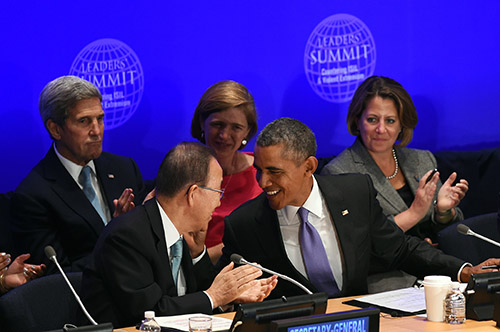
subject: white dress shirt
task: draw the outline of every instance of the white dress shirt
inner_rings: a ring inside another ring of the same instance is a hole
[[[169,258],[169,263],[172,267],[172,261],[171,248],[182,236],[178,231],[170,219],[157,200],[155,199],[159,210],[163,226],[167,249]],[[182,264],[180,265],[178,278],[177,285],[177,290],[178,296],[182,296],[186,294],[187,288],[186,280],[184,274]],[[192,260],[193,265],[200,261],[206,253],[206,246],[203,252],[199,256]],[[210,301],[212,307],[213,309],[213,302],[210,296],[204,291]]]
[[[342,275],[343,271],[342,266],[342,262],[339,245],[335,228],[331,217],[315,178],[313,176],[313,188],[303,207],[309,210],[309,221],[317,230],[321,238],[336,282],[341,291],[343,283]],[[308,279],[301,251],[299,237],[299,231],[301,220],[298,214],[299,206],[293,206],[289,205],[277,211],[278,218],[286,252],[289,259],[297,270]]]
[[[106,218],[106,223],[111,220],[111,213],[107,202],[104,197],[103,192],[100,185],[96,175],[96,171],[94,161],[92,160],[85,166],[89,166],[91,170],[90,174],[92,187],[96,193],[99,203],[104,214]],[[65,168],[80,188],[83,190],[83,186],[79,183],[79,177],[83,167],[71,161],[60,154],[54,143],[54,149],[57,156]]]

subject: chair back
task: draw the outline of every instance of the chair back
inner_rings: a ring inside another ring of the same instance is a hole
[[[436,158],[441,181],[444,182],[452,172],[456,171],[459,179],[466,179],[469,183],[469,190],[459,205],[466,218],[468,218],[494,212],[498,210],[498,194],[500,190],[500,176],[497,175],[500,168],[500,148],[483,149],[470,151],[440,151],[433,154]]]
[[[12,191],[5,193],[0,193],[0,252],[5,252],[11,254],[11,257],[15,258],[20,254],[19,249],[16,245],[13,234],[11,230],[11,221],[12,219],[10,211],[10,201],[13,193]]]
[[[45,331],[57,329],[62,329],[64,325],[68,323],[77,325],[77,312],[81,310],[77,302],[61,274],[55,274],[36,279],[29,282],[12,290],[0,297],[0,331],[4,332],[17,331],[29,332],[33,331]],[[82,276],[82,272],[72,272],[67,275],[76,292],[80,292]]]
[[[489,258],[500,257],[500,248],[492,244],[475,237],[458,233],[456,228],[459,223],[454,223],[438,233],[438,238],[439,248],[445,253],[462,259],[474,265],[478,264]],[[497,224],[497,213],[491,213],[464,219],[461,223],[467,226],[476,233],[484,236],[495,241],[500,242],[500,233]]]

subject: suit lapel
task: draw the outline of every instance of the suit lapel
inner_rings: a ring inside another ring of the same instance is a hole
[[[340,246],[340,251],[342,263],[343,277],[343,284],[348,285],[353,277],[351,277],[351,271],[349,267],[356,263],[355,251],[347,249],[357,247],[356,238],[352,238],[352,224],[350,221],[351,216],[349,212],[350,205],[345,201],[341,192],[330,182],[328,182],[328,179],[332,179],[332,177],[315,176],[324,199],[332,219],[333,225],[337,234],[337,240]]]
[[[115,179],[115,174],[111,171],[113,167],[110,162],[106,157],[105,153],[103,152],[100,157],[94,160],[97,176],[102,187],[104,198],[108,206],[110,212],[112,217],[115,210],[113,200],[120,197],[122,193],[116,184],[119,179]]]
[[[360,139],[358,138],[350,149],[351,149],[353,160],[359,173],[365,174],[369,174],[378,193],[377,198],[383,201],[388,205],[392,206],[397,211],[402,211],[408,208],[401,197],[390,183],[385,177],[385,176],[362,143]],[[399,149],[396,149],[397,156],[399,160]]]
[[[163,225],[159,209],[155,199],[151,199],[144,204],[148,218],[150,222],[152,230],[156,240],[156,250],[160,260],[163,264],[165,270],[164,272],[166,276],[165,284],[167,289],[165,290],[169,296],[177,296],[177,289],[174,282],[170,265],[170,260],[168,254],[167,246],[165,237]],[[185,252],[183,252],[184,257]]]
[[[259,208],[255,216],[255,221],[259,227],[254,228],[255,233],[247,238],[257,239],[262,252],[269,256],[274,257],[270,260],[278,266],[263,266],[271,269],[275,269],[299,282],[309,289],[313,291],[317,289],[311,284],[309,280],[302,275],[293,265],[289,259],[285,248],[276,211],[270,208],[264,193],[259,196],[263,208]]]
[[[51,188],[60,198],[66,204],[77,214],[85,220],[96,233],[96,235],[99,235],[104,227],[104,223],[99,215],[78,185],[67,171],[58,158],[52,146],[44,159],[43,170],[45,178],[51,182]]]
[[[416,154],[412,153],[406,148],[396,149],[398,159],[401,169],[405,169],[403,172],[407,183],[411,189],[412,193],[416,193],[419,183],[419,166],[419,162]]]

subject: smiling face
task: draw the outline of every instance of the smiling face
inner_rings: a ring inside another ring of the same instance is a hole
[[[99,98],[91,98],[78,101],[69,111],[67,119],[62,127],[51,120],[47,120],[47,126],[52,136],[55,140],[57,149],[61,155],[79,165],[84,166],[91,160],[98,158],[102,152],[102,143],[104,127],[103,119],[104,113]]]
[[[358,126],[361,138],[364,144],[370,153],[381,153],[391,151],[402,128],[396,107],[392,99],[384,99],[378,96],[376,96],[370,100],[358,121]]]
[[[206,120],[202,124],[202,130],[204,131],[206,144],[215,150],[217,156],[228,156],[232,155],[240,148],[243,139],[246,139],[249,133],[249,126],[245,115],[243,111],[237,108],[232,108],[221,111],[210,114]]]
[[[275,210],[279,210],[288,205],[301,206],[307,199],[312,189],[312,176],[317,165],[317,160],[313,157],[309,157],[298,165],[295,161],[283,159],[283,144],[278,144],[265,147],[255,146],[254,153],[255,158],[254,165],[257,170],[257,180],[260,186],[266,194],[270,207]]]

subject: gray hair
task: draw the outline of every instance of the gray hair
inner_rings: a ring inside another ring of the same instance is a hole
[[[98,98],[102,102],[102,95],[96,86],[89,82],[76,76],[62,76],[48,83],[41,92],[39,100],[39,107],[40,115],[45,126],[48,132],[47,121],[52,120],[60,126],[64,126],[69,111],[78,101],[93,98]]]
[[[284,149],[282,158],[295,161],[298,164],[302,162],[310,156],[315,156],[317,148],[315,136],[311,129],[303,123],[295,119],[289,118],[280,118],[268,124],[260,133],[257,139],[256,144],[260,147],[275,146],[273,145],[283,144]]]
[[[208,179],[210,161],[215,158],[215,154],[212,149],[198,142],[181,142],[168,152],[161,164],[156,179],[156,191],[157,195],[161,195],[168,198],[172,198],[187,187],[194,184],[205,185]]]

